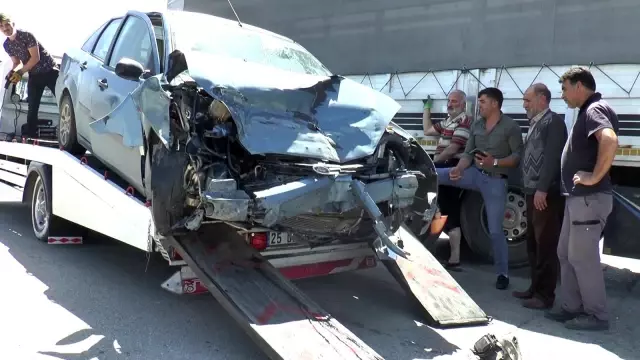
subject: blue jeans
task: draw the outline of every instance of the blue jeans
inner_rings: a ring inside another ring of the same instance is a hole
[[[447,185],[469,190],[480,192],[484,200],[487,217],[488,228],[492,243],[495,270],[497,275],[501,275],[508,276],[508,247],[506,238],[503,232],[503,224],[507,192],[507,178],[491,177],[481,173],[476,167],[472,166],[464,170],[461,178],[456,181],[452,181],[449,176],[449,172],[451,168],[436,168],[439,185]],[[473,236],[473,234],[468,234],[468,236]]]

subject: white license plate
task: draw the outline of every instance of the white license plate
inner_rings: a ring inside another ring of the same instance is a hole
[[[291,237],[290,238],[288,233],[280,232],[269,232],[269,246],[279,246],[291,244],[295,243],[295,239],[294,241]]]

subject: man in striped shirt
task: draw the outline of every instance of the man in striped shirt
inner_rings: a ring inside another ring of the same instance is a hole
[[[434,159],[436,167],[448,168],[456,166],[470,135],[471,118],[466,112],[466,94],[460,90],[454,90],[448,95],[447,108],[447,118],[435,124],[431,120],[431,105],[433,101],[429,98],[424,101],[423,124],[425,136],[438,136],[438,141]],[[455,270],[459,269],[460,243],[461,239],[460,220],[460,197],[462,189],[449,186],[440,186],[438,194],[438,204],[441,213],[447,216],[444,232],[448,234],[451,250],[450,257],[446,265],[448,269]]]

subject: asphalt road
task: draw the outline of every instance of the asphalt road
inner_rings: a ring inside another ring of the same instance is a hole
[[[161,360],[218,359],[264,359],[260,351],[210,295],[178,296],[162,290],[159,285],[174,272],[158,257],[147,258],[144,253],[112,240],[93,238],[90,244],[78,246],[52,246],[37,242],[32,234],[28,209],[13,202],[20,194],[5,185],[0,185],[0,229],[0,359],[128,359]],[[494,290],[491,268],[485,265],[468,265],[463,272],[453,275],[486,312],[496,319],[488,326],[445,330],[432,329],[422,324],[418,316],[412,313],[406,296],[384,268],[296,282],[301,288],[342,323],[387,359],[442,359],[463,356],[476,339],[488,332],[499,334],[512,333],[518,337],[525,359],[640,359],[640,332],[638,328],[640,297],[637,273],[612,267],[606,269],[611,307],[615,318],[612,329],[604,333],[574,333],[543,318],[540,312],[521,308],[507,293]],[[526,270],[512,274],[512,285],[521,288],[526,286]],[[612,265],[620,262],[615,259],[606,259]]]

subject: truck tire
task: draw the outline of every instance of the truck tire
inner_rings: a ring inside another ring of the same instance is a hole
[[[465,191],[462,202],[461,215],[461,229],[470,250],[484,261],[493,263],[493,251],[487,225],[484,201],[480,193],[476,191]],[[508,191],[503,226],[509,248],[509,266],[515,268],[528,265],[528,257],[526,239],[527,226],[526,217],[526,205],[524,195],[520,188],[510,186]]]
[[[49,169],[45,166],[37,166],[30,173],[28,177],[27,188],[26,190],[30,196],[32,226],[36,239],[43,242],[47,242],[54,230],[59,228],[62,223],[60,218],[53,215],[52,210],[51,178]]]
[[[150,183],[151,211],[154,224],[157,233],[164,236],[169,234],[173,225],[184,217],[185,213],[184,208],[185,204],[186,192],[184,188],[184,171],[188,163],[188,157],[186,153],[182,151],[173,151],[166,148],[160,141],[158,140],[151,143],[152,150],[151,171],[149,182]]]
[[[82,155],[86,152],[86,149],[77,142],[77,135],[75,114],[72,101],[70,95],[64,92],[60,104],[60,117],[57,129],[57,136],[59,144],[63,150],[67,151],[75,156]]]

